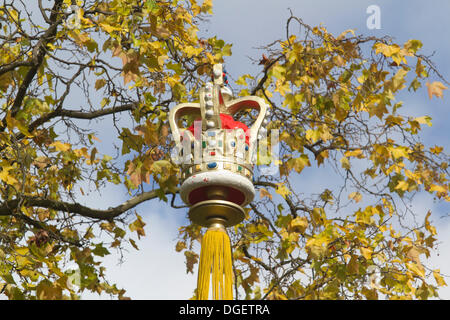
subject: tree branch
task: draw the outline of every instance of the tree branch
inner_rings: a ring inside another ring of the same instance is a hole
[[[16,199],[5,201],[0,205],[0,216],[5,216],[12,215],[15,208],[17,208],[22,199],[24,206],[33,207],[38,207],[57,210],[81,215],[82,216],[95,219],[106,220],[110,220],[120,215],[144,202],[158,197],[157,191],[153,190],[152,191],[144,192],[134,197],[115,207],[111,207],[105,210],[95,209],[76,203],[72,203],[44,198],[38,197],[22,196],[21,199]],[[168,194],[174,192],[165,192]]]
[[[32,62],[28,61],[16,61],[16,62],[5,65],[3,65],[0,69],[0,76],[15,69],[16,68],[22,66],[32,66]]]
[[[46,51],[45,49],[48,43],[55,37],[57,30],[58,25],[61,23],[62,19],[58,19],[58,14],[62,6],[63,0],[55,0],[50,17],[50,21],[53,22],[40,39],[34,48],[32,56],[30,63],[31,67],[26,74],[24,79],[19,87],[16,97],[14,100],[11,110],[11,116],[14,117],[20,109],[24,98],[28,89],[44,59]],[[1,131],[2,131],[6,128],[5,123],[5,119],[2,120]]]

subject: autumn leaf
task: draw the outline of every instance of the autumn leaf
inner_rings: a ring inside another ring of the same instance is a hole
[[[34,159],[33,164],[39,168],[42,169],[46,167],[51,163],[51,159],[45,156],[39,156]]]
[[[439,155],[443,150],[444,148],[440,146],[436,146],[434,147],[430,147],[430,151],[435,154]]]
[[[312,238],[307,241],[306,245],[306,249],[311,258],[318,260],[324,257],[328,251],[327,244],[328,243],[320,239]]]
[[[398,147],[389,147],[388,149],[392,154],[393,158],[396,159],[403,157],[408,158],[408,154],[411,152],[408,148],[400,146]]]
[[[433,96],[436,96],[438,98],[443,98],[443,90],[446,90],[447,88],[442,82],[436,81],[431,83],[427,82],[426,84],[428,92],[429,97],[431,100]]]
[[[260,65],[264,65],[266,68],[272,61],[264,54],[262,54],[262,57],[258,64]]]
[[[347,157],[342,157],[344,158],[340,158],[342,159],[340,160],[342,168],[346,169],[347,170],[351,169],[350,168],[350,163]]]
[[[96,86],[94,86],[96,90],[98,90],[102,88],[102,87],[106,85],[106,83],[107,83],[105,79],[98,79],[97,81],[96,79],[95,85]]]
[[[408,258],[419,266],[422,267],[422,264],[420,258],[421,251],[418,247],[414,246],[411,246],[406,255]]]
[[[291,192],[286,186],[284,183],[278,183],[275,191],[279,194],[284,198],[285,198],[292,193]]]
[[[413,274],[421,278],[424,278],[425,274],[425,270],[424,270],[423,266],[419,265],[415,263],[406,263],[406,266],[409,270],[413,272]]]
[[[271,201],[272,200],[272,196],[265,188],[261,188],[259,194],[260,194],[260,198],[263,199],[264,197],[268,197]]]
[[[139,248],[136,243],[135,240],[134,240],[130,238],[129,241],[130,243],[133,247],[134,248],[137,250],[139,250]]]
[[[0,176],[0,180],[10,185],[13,185],[18,183],[18,181],[14,176],[13,174],[10,174],[10,171],[14,168],[10,166],[6,166],[1,168]]]
[[[62,297],[62,288],[45,279],[46,280],[43,280],[38,284],[36,288],[36,292],[38,299],[43,300],[60,300]]]
[[[303,234],[307,228],[308,226],[308,222],[307,218],[303,217],[296,217],[296,218],[291,220],[289,224],[289,229],[291,232],[295,232]]]
[[[433,183],[429,189],[430,192],[447,193],[447,188],[443,187],[445,186],[435,185]]]
[[[114,31],[120,31],[121,29],[121,28],[113,26],[109,24],[105,23],[100,23],[99,26],[108,33],[112,33]]]
[[[433,270],[433,275],[435,279],[438,286],[447,286],[447,285],[443,277],[442,277],[439,269],[435,269],[437,270]]]
[[[427,116],[422,116],[424,117],[420,117],[414,118],[414,120],[421,124],[426,124],[431,127],[432,126],[431,117]]]
[[[362,256],[368,260],[370,260],[372,257],[373,250],[371,248],[361,247],[360,249]]]
[[[50,144],[50,147],[55,147],[56,150],[61,152],[65,152],[69,150],[71,147],[71,145],[67,143],[63,143],[59,141],[53,142],[55,143]]]
[[[348,198],[353,200],[357,203],[361,201],[362,200],[362,196],[361,193],[357,192],[353,192],[349,194]]]
[[[340,41],[338,40],[343,40],[348,33],[351,33],[354,37],[355,35],[355,31],[353,29],[350,29],[346,30],[339,35],[336,39],[336,40]]]
[[[136,214],[136,220],[132,223],[129,226],[130,231],[134,232],[135,230],[138,235],[139,239],[141,236],[145,236],[145,232],[143,228],[146,224],[142,219],[142,218],[140,215]]]
[[[428,230],[432,235],[436,235],[437,233],[436,228],[430,224],[429,218],[431,215],[431,210],[429,210],[426,215],[425,220],[425,226],[426,230]]]
[[[185,249],[186,247],[186,243],[183,241],[178,241],[176,245],[176,249],[175,247],[176,252],[179,252]]]

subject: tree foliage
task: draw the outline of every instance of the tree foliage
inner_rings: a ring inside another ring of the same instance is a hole
[[[231,55],[231,46],[215,36],[201,38],[198,34],[205,19],[212,19],[212,1],[106,0],[71,1],[67,0],[38,1],[39,10],[32,12],[25,1],[4,0],[0,7],[0,165],[0,292],[11,299],[76,299],[83,291],[102,292],[125,299],[125,290],[107,280],[101,258],[127,246],[138,248],[137,239],[145,235],[143,218],[133,209],[142,202],[163,200],[176,208],[178,169],[170,160],[171,141],[167,123],[168,109],[179,102],[196,101],[199,87],[209,79],[212,65]],[[425,84],[430,97],[442,97],[445,81],[428,57],[420,53],[422,42],[413,39],[399,46],[389,38],[364,37],[348,30],[335,37],[323,27],[310,27],[293,15],[286,22],[286,38],[265,46],[262,58],[254,60],[262,67],[259,75],[241,75],[236,82],[240,95],[261,95],[271,106],[271,120],[268,128],[280,129],[280,175],[258,176],[255,184],[260,196],[247,208],[247,219],[230,231],[234,253],[235,288],[239,298],[272,299],[426,299],[437,295],[437,288],[446,284],[439,270],[428,269],[424,261],[436,247],[436,230],[430,220],[431,212],[421,215],[408,206],[414,194],[427,191],[443,201],[449,201],[448,157],[440,146],[426,146],[419,140],[423,125],[431,126],[431,117],[407,117],[400,112],[408,107],[395,99],[396,94],[405,89],[413,93]],[[95,209],[82,204],[83,185],[100,192],[110,184],[123,186],[129,197],[127,201],[114,207]],[[331,170],[341,177],[341,186],[314,194],[295,191],[305,169]],[[185,253],[187,272],[192,272],[199,258],[193,244],[201,240],[201,229],[194,225],[181,226],[176,251]],[[99,141],[92,120],[112,123],[116,154],[101,154]],[[81,272],[77,287],[71,285],[73,262]],[[293,23],[302,26],[298,34],[290,34]],[[132,126],[120,127],[122,117],[128,117]],[[68,9],[74,4],[79,8],[73,12]]]

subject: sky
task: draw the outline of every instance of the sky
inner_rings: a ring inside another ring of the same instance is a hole
[[[201,35],[218,37],[233,45],[232,49],[233,55],[225,59],[226,70],[234,80],[243,74],[257,75],[262,68],[251,60],[260,58],[264,51],[258,48],[285,37],[286,21],[291,12],[311,26],[322,24],[336,36],[346,29],[355,29],[357,34],[380,36],[388,35],[401,44],[410,39],[419,39],[424,43],[423,52],[431,55],[434,51],[433,60],[442,74],[450,80],[450,65],[447,60],[450,55],[450,43],[448,36],[450,29],[450,0],[434,0],[430,2],[415,0],[392,0],[376,1],[354,0],[226,0],[214,0],[213,16],[203,24],[200,31]],[[108,278],[127,290],[127,296],[136,299],[187,299],[191,297],[196,286],[196,274],[186,274],[184,255],[174,251],[179,226],[187,225],[187,209],[172,209],[168,204],[154,200],[140,205],[136,208],[146,223],[146,236],[137,241],[140,251],[131,248],[123,257],[123,263],[119,264],[119,255],[114,253],[104,260]],[[433,119],[433,127],[424,129],[423,140],[427,145],[440,145],[450,150],[449,128],[450,90],[444,93],[444,99],[429,99],[425,88],[421,88],[416,94],[398,96],[404,103],[403,111],[413,116],[430,115]],[[432,197],[421,195],[412,201],[414,208],[423,215],[431,208],[433,212],[432,220],[437,227],[441,244],[438,252],[431,257],[429,264],[450,276],[450,218],[441,218],[450,212],[449,204],[436,203]],[[88,199],[84,199],[84,204],[99,208],[114,206],[126,200],[127,196],[123,188],[112,186],[105,189],[101,195],[91,193]],[[323,190],[327,185],[327,173],[312,174],[304,173],[298,183],[311,189]],[[103,145],[107,146],[111,140],[111,119],[106,118],[101,121],[94,121],[90,124],[95,128]],[[365,12],[371,4],[380,7],[381,29],[369,29],[366,22],[370,15]],[[82,299],[105,299],[109,297],[83,293]],[[441,298],[450,299],[450,288],[440,289]],[[291,31],[296,32],[294,24]],[[450,284],[450,278],[445,279]]]
[[[312,1],[302,0],[230,0],[224,1],[214,0],[213,16],[200,29],[201,34],[218,37],[233,45],[232,49],[233,55],[225,59],[226,68],[232,79],[236,79],[243,74],[258,74],[262,69],[249,58],[259,59],[263,51],[258,48],[279,39],[284,39],[286,22],[291,12],[310,25],[324,24],[329,31],[337,35],[348,29],[355,29],[357,34],[380,36],[388,35],[401,44],[410,39],[420,39],[423,43],[423,54],[433,54],[433,60],[444,77],[450,80],[450,65],[447,60],[450,55],[450,43],[448,36],[450,29],[450,20],[447,15],[450,10],[450,2],[446,0],[434,0],[434,2],[397,0],[374,1],[354,0],[316,0]],[[113,255],[105,260],[109,278],[127,289],[127,295],[134,299],[187,299],[191,297],[196,285],[196,274],[186,274],[183,254],[175,252],[176,237],[179,227],[187,223],[186,209],[173,209],[168,205],[157,200],[140,205],[137,209],[147,224],[145,228],[147,236],[138,241],[139,251],[131,250],[125,255],[123,264],[118,264],[118,255]],[[399,97],[404,103],[403,111],[414,116],[430,115],[433,119],[433,127],[425,128],[422,137],[424,142],[429,145],[441,145],[450,151],[450,144],[448,124],[450,120],[449,109],[450,91],[444,92],[444,99],[429,99],[425,88],[421,88],[416,94],[406,94]],[[450,212],[449,203],[436,203],[433,198],[425,195],[420,195],[413,200],[413,207],[423,215],[431,208],[433,212],[431,219],[437,227],[440,244],[439,249],[427,263],[434,268],[440,268],[444,274],[450,275],[450,220],[442,217]],[[109,188],[97,199],[91,199],[97,207],[109,206],[126,199],[123,191],[117,188]],[[376,5],[380,7],[381,29],[369,29],[366,22],[370,15],[366,11],[370,5]],[[319,189],[323,187],[326,180],[314,175],[304,174],[301,183],[310,187]],[[450,288],[440,289],[441,298],[450,300]],[[89,300],[99,297],[87,294],[82,297]],[[450,284],[450,278],[445,279]],[[296,31],[293,25],[292,32]]]

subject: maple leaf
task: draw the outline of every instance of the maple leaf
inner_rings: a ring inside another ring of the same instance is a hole
[[[265,188],[261,188],[260,191],[260,198],[263,199],[264,197],[268,197],[271,201],[272,200],[272,196]]]
[[[446,90],[447,88],[445,85],[438,81],[436,81],[430,84],[428,81],[426,84],[428,92],[429,98],[432,99],[433,95],[441,98],[443,97],[443,90]]]
[[[282,183],[277,183],[277,185],[276,192],[282,196],[282,197],[286,199],[287,196],[291,194],[291,191],[287,188],[285,184],[281,182]]]
[[[357,192],[352,192],[348,197],[349,199],[353,199],[356,203],[360,202],[362,199],[362,197],[361,193]]]
[[[260,65],[264,65],[266,68],[272,61],[272,60],[268,58],[267,57],[265,54],[262,54],[262,57],[258,64]]]
[[[52,147],[56,147],[54,148],[58,151],[64,152],[68,151],[71,147],[71,145],[67,143],[63,143],[59,141],[55,141],[55,142],[49,145]]]
[[[441,275],[440,274],[440,270],[438,269],[434,270],[433,269],[433,274],[438,285],[441,286],[445,286],[447,285],[445,281]]]
[[[422,267],[422,264],[420,259],[421,249],[416,246],[412,246],[407,252],[406,254],[407,258],[414,262],[415,263],[420,267]]]
[[[297,217],[289,222],[289,230],[293,232],[301,233],[303,234],[307,228],[308,226],[308,222],[307,218],[303,217]]]

